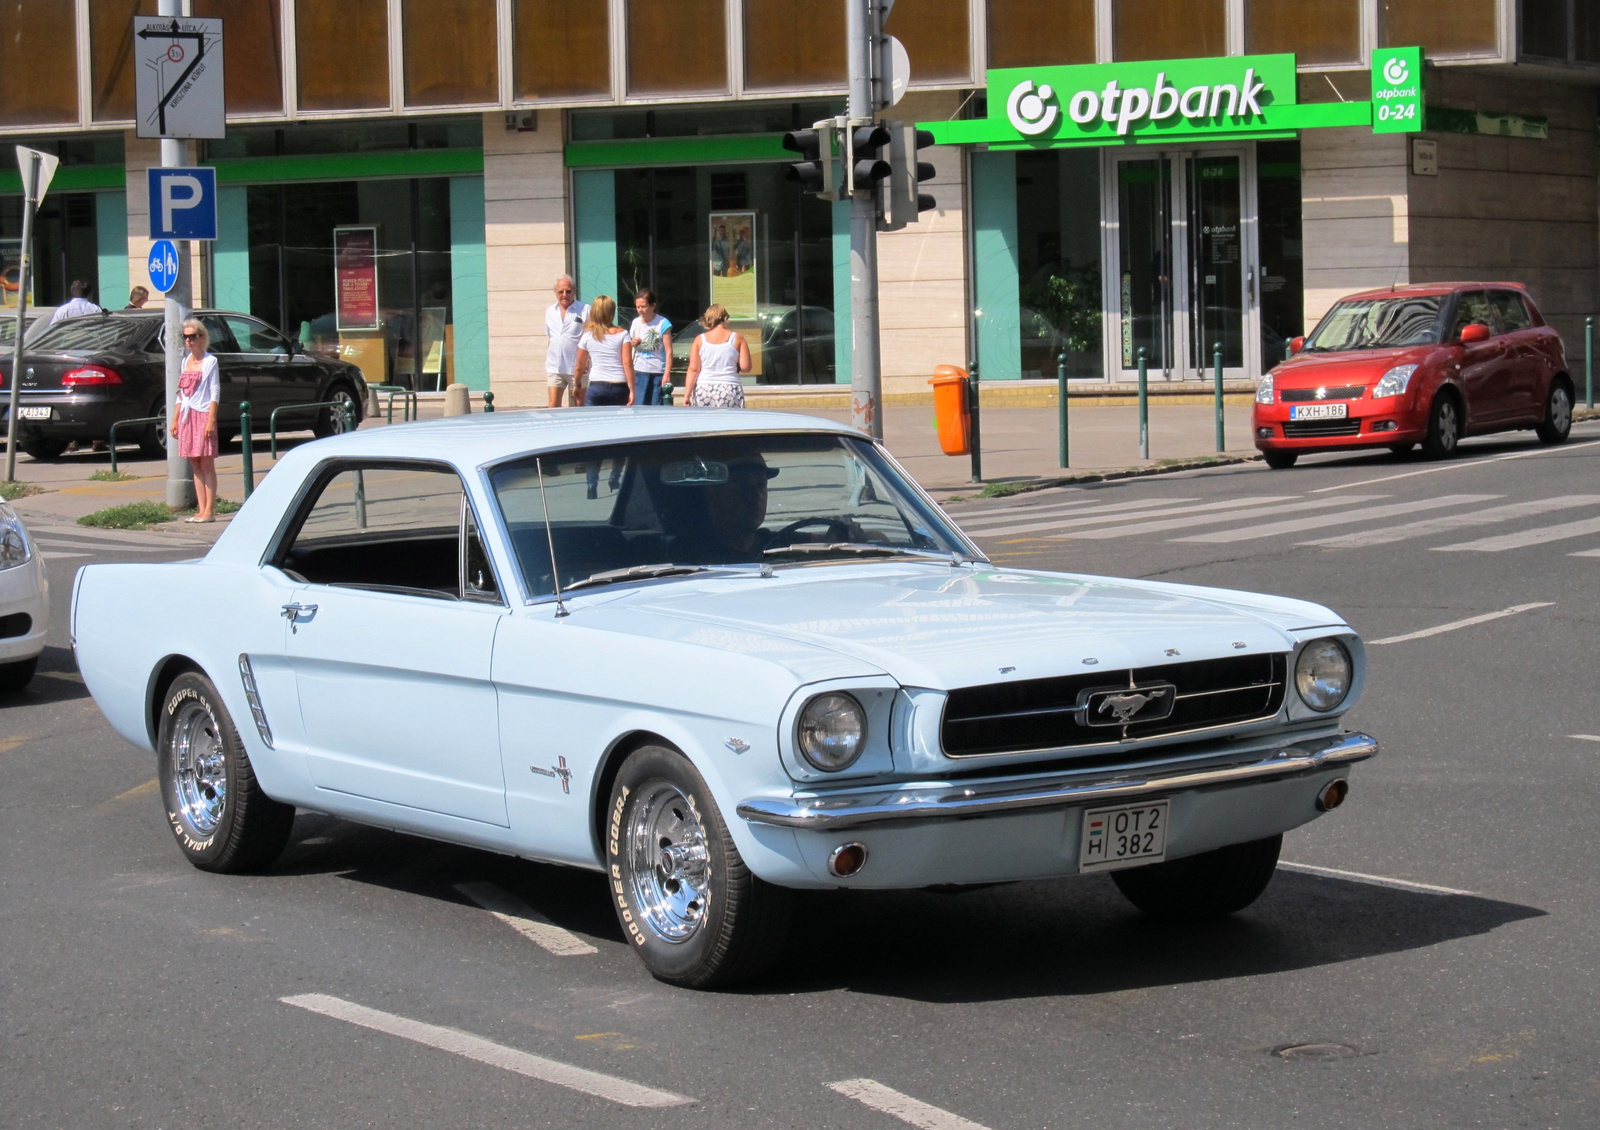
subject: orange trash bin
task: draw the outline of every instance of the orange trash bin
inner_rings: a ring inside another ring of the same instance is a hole
[[[967,386],[969,373],[956,365],[936,365],[934,378],[929,379],[934,391],[935,423],[941,449],[946,455],[957,456],[969,454],[971,425]]]

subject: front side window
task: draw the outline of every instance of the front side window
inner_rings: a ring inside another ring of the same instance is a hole
[[[530,593],[551,595],[557,575],[563,589],[716,567],[787,566],[817,562],[970,553],[956,532],[918,496],[873,445],[844,436],[771,434],[664,440],[590,448],[516,460],[493,470],[492,484]]]
[[[230,316],[223,319],[230,330],[240,352],[247,353],[285,355],[289,353],[288,343],[281,335],[263,324],[247,318]]]
[[[444,599],[498,599],[498,591],[457,474],[447,467],[390,464],[343,468],[325,478],[273,563],[292,578],[307,583],[393,592]]]
[[[1376,299],[1347,300],[1337,303],[1324,317],[1307,341],[1305,352],[1330,352],[1436,344],[1440,341],[1439,320],[1446,296],[1429,295]]]

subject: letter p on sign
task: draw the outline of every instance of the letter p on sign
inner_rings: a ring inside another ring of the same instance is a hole
[[[148,173],[150,229],[150,239],[197,240],[215,240],[217,236],[217,198],[215,169],[207,167],[149,168]]]

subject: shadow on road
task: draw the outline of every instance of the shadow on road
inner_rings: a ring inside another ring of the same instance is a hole
[[[18,692],[0,694],[0,710],[78,700],[88,697],[88,692],[77,669],[71,649],[57,646],[47,646],[40,656],[36,674],[27,687]]]

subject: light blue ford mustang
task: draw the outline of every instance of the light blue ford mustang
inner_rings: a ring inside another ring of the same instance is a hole
[[[301,446],[278,464],[205,558],[186,563],[91,565],[78,573],[71,622],[79,666],[96,701],[122,736],[157,754],[166,815],[182,852],[199,868],[232,872],[268,866],[285,846],[296,807],[508,854],[604,870],[622,928],[654,976],[702,987],[752,975],[775,953],[795,887],[906,888],[1108,872],[1137,907],[1164,916],[1226,915],[1251,903],[1271,879],[1283,834],[1344,800],[1349,765],[1377,753],[1376,742],[1339,724],[1361,689],[1365,652],[1339,616],[1311,603],[1229,591],[995,567],[881,449],[849,429],[812,418],[756,412],[594,408],[574,413],[500,414],[363,431]]]

